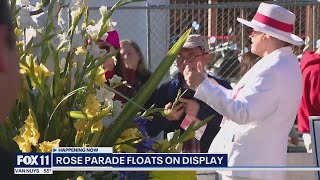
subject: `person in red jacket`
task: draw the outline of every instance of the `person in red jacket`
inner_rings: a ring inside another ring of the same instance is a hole
[[[305,145],[307,152],[312,153],[311,144],[311,140],[309,122],[308,116],[320,116],[320,48],[313,52],[306,52],[302,57],[300,64],[301,70],[303,77],[303,93],[302,100],[300,106],[298,110],[298,130],[303,133],[303,137]]]

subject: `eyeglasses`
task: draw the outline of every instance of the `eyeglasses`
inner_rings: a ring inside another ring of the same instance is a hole
[[[190,58],[179,56],[178,56],[176,61],[178,62],[176,63],[184,63],[182,62],[186,63],[190,63],[194,62],[195,59],[202,56],[206,54],[207,53],[199,55],[188,57]]]
[[[252,28],[246,28],[246,30],[249,36],[252,37],[256,34],[265,34],[263,32],[257,31]]]

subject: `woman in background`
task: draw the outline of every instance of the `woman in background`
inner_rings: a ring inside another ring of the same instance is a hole
[[[138,45],[134,41],[128,40],[124,40],[119,43],[119,37],[117,31],[111,31],[113,32],[108,32],[108,36],[106,40],[102,40],[99,44],[99,49],[106,49],[107,52],[111,52],[118,51],[116,58],[112,58],[108,60],[104,63],[104,68],[106,71],[105,75],[107,80],[113,77],[114,74],[122,78],[123,81],[127,81],[131,88],[126,85],[117,86],[116,90],[129,98],[134,97],[143,84],[147,81],[151,74],[151,72],[146,68],[143,55]],[[114,100],[119,100],[125,104],[126,100],[120,96],[116,95]]]

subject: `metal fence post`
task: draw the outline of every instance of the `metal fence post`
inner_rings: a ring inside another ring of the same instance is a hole
[[[312,12],[313,10],[312,15],[313,13],[312,18],[312,38],[313,36],[312,41],[312,49],[315,50],[316,48],[316,43],[317,39],[316,34],[316,5],[313,5],[312,8]]]
[[[245,52],[245,40],[244,42],[245,36],[244,38],[245,35],[244,30],[244,26],[242,23],[241,28],[242,26],[241,31],[241,47],[243,55]],[[242,7],[240,11],[241,17],[243,20],[244,18],[244,10]]]
[[[147,69],[150,70],[150,56],[151,58],[150,49],[150,45],[151,47],[150,40],[150,33],[151,35],[150,30],[150,11],[148,7],[149,5],[150,4],[146,3],[146,26],[147,46],[146,51],[147,49],[147,55],[146,59]]]

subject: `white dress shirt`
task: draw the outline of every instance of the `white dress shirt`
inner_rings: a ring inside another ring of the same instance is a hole
[[[208,152],[215,153],[228,153],[228,166],[240,167],[271,166],[286,166],[287,156],[287,147],[288,135],[293,125],[302,94],[302,79],[300,71],[298,59],[293,53],[291,47],[284,47],[274,51],[261,59],[246,73],[233,90],[228,90],[221,86],[217,86],[213,84],[207,79],[202,82],[195,93],[195,97],[205,102],[225,117],[221,125],[221,129],[213,141]],[[218,173],[230,176],[236,176],[249,177],[266,180],[284,180],[286,173],[282,171],[222,171]]]

